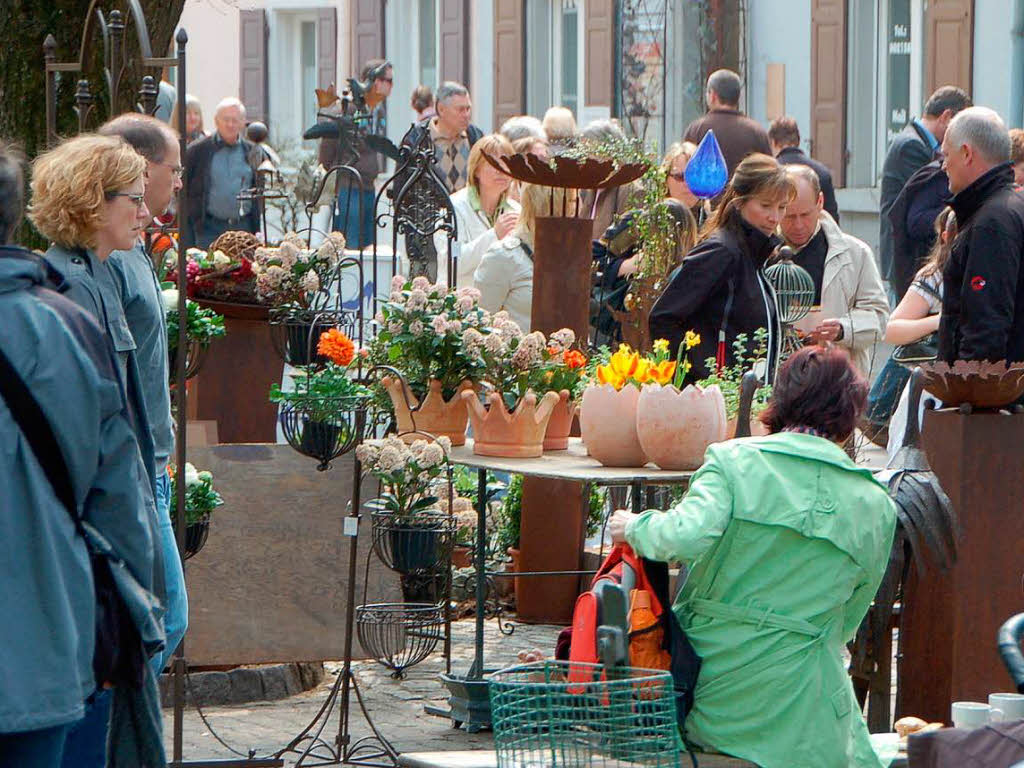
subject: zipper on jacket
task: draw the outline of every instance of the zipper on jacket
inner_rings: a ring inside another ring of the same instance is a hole
[[[763,274],[762,270],[758,267],[757,272],[758,283],[761,291],[766,313],[768,336],[768,356],[764,384],[772,385],[777,364],[781,351],[781,340],[774,331],[774,325],[768,301],[768,292],[770,292],[778,313],[778,306],[775,296],[774,289]],[[764,290],[767,286],[768,291]]]

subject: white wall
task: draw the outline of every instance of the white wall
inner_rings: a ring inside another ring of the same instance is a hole
[[[213,131],[213,112],[218,102],[226,96],[239,96],[240,78],[239,8],[252,8],[253,3],[234,3],[227,0],[187,0],[179,24],[188,33],[186,84],[187,91],[198,98],[202,105],[205,130]]]
[[[781,63],[785,65],[785,113],[797,119],[799,126],[804,150],[810,137],[811,95],[811,23],[810,0],[773,0],[773,2],[752,2],[747,4],[748,44],[748,81],[746,85],[746,101],[748,114],[768,128],[769,121],[766,116],[765,92],[766,84],[766,64]]]
[[[985,0],[974,4],[973,79],[971,96],[975,104],[989,107],[999,113],[1010,126],[1014,119],[1008,114],[1010,103],[1011,53],[1012,38],[1011,34],[1014,0]],[[1017,72],[1016,77],[1024,77],[1024,73]]]

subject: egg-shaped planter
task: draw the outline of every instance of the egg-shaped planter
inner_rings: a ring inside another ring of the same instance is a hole
[[[545,451],[565,450],[568,446],[568,442],[574,417],[578,407],[570,400],[568,390],[562,390],[558,393],[559,399],[551,414],[545,434],[543,445]]]
[[[584,392],[580,408],[581,435],[590,455],[604,466],[619,467],[640,467],[648,462],[636,432],[636,413],[640,392],[634,384],[627,384],[620,391],[608,384],[590,386]]]
[[[636,422],[638,436],[642,449],[650,461],[663,470],[696,470],[703,462],[705,451],[710,444],[723,440],[726,433],[726,415],[724,398],[718,386],[713,385],[705,389],[695,385],[686,386],[682,391],[671,385],[650,384],[643,387],[638,399]]]

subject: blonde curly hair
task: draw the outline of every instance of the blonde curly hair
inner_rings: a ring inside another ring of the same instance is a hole
[[[82,246],[93,247],[103,217],[103,206],[109,195],[134,183],[146,170],[147,162],[121,137],[84,134],[65,141],[53,149],[37,157],[33,164],[31,187],[32,199],[28,211],[28,217],[43,236],[64,247]]]

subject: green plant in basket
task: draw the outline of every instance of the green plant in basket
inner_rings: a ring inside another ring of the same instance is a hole
[[[392,435],[381,439],[366,440],[356,448],[356,456],[366,470],[381,482],[381,495],[367,504],[373,509],[388,513],[398,520],[411,523],[419,514],[439,509],[439,497],[436,491],[439,479],[448,472],[451,443],[447,437],[439,437],[435,441],[417,440],[408,446],[400,437]]]
[[[203,307],[195,301],[186,298],[186,335],[188,340],[204,345],[209,344],[214,338],[223,337],[226,333],[223,316],[211,309]],[[178,291],[172,287],[165,287],[162,292],[165,311],[169,350],[173,353],[177,346],[179,329],[179,316],[177,307]]]
[[[214,509],[224,503],[222,496],[213,488],[213,475],[209,470],[198,471],[192,463],[186,461],[184,476],[186,486],[185,497],[185,518],[188,525],[206,520]],[[168,467],[170,482],[171,513],[176,516],[176,505],[173,501],[176,497],[176,484],[179,476],[173,464]]]
[[[335,425],[339,420],[340,412],[350,410],[370,394],[370,390],[356,379],[353,364],[358,357],[354,343],[337,328],[331,328],[321,334],[317,347],[318,353],[327,357],[329,362],[321,368],[309,367],[293,376],[294,391],[283,391],[277,383],[272,385],[269,400],[275,403],[288,403],[308,414],[309,421]]]
[[[727,418],[732,419],[738,415],[741,384],[744,375],[747,371],[755,369],[759,362],[765,359],[767,352],[767,329],[760,328],[755,331],[752,342],[746,334],[738,334],[732,344],[734,357],[733,365],[717,370],[716,361],[712,358],[707,358],[706,365],[712,374],[698,383],[703,389],[714,384],[719,386],[725,401]],[[755,417],[763,411],[771,397],[772,387],[766,383],[755,391],[751,407],[751,417]]]
[[[513,474],[509,481],[506,495],[503,497],[497,516],[492,548],[502,554],[509,548],[519,548],[521,532],[522,494],[523,475]],[[591,537],[599,532],[604,521],[606,502],[606,490],[591,484],[586,525],[586,536]]]

